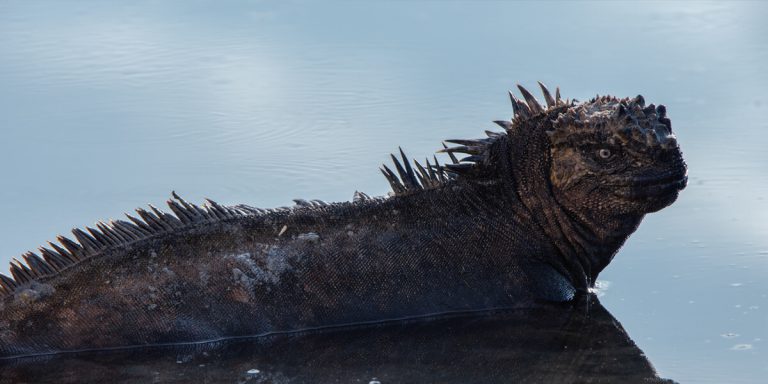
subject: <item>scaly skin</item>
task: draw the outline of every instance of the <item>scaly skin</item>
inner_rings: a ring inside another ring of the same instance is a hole
[[[452,164],[412,168],[403,154],[403,162],[394,161],[399,176],[384,166],[384,171],[396,194],[388,198],[361,198],[348,203],[316,204],[301,202],[299,207],[266,212],[250,207],[193,206],[177,197],[169,203],[176,216],[139,212],[143,220],[105,224],[87,234],[75,230],[79,244],[62,238],[63,247],[42,250],[43,258],[27,253],[27,265],[12,264],[13,280],[0,275],[0,357],[188,342],[426,316],[440,313],[534,306],[543,301],[569,301],[580,292],[585,292],[646,214],[673,203],[686,181],[685,164],[663,111],[636,99],[599,98],[579,105],[551,97],[544,87],[548,108],[542,107],[521,87],[527,103],[513,98],[516,115],[512,122],[498,122],[507,130],[480,141],[456,140],[461,146],[444,150],[449,153],[466,152],[474,157]]]

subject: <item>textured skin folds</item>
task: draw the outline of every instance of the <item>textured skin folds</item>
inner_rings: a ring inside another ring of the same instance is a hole
[[[226,207],[210,202],[201,208],[176,196],[168,203],[175,215],[138,209],[139,218],[98,224],[97,228],[74,232],[77,242],[65,238],[36,254],[29,253],[11,266],[12,277],[0,276],[0,357],[187,342],[407,318],[454,312],[534,306],[543,301],[565,302],[589,288],[645,214],[671,204],[686,181],[685,165],[662,106],[648,109],[639,99],[598,98],[579,104],[554,97],[544,88],[547,107],[540,106],[529,92],[521,88],[526,102],[513,98],[514,119],[500,122],[505,132],[488,132],[488,139],[448,141],[459,145],[441,150],[451,155],[462,152],[470,156],[448,164],[412,162],[394,157],[394,168],[381,168],[395,192],[388,198],[372,198],[357,192],[353,202],[330,204],[297,200],[297,207],[265,210],[244,206]]]

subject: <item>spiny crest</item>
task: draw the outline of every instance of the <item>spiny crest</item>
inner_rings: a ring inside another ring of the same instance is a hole
[[[543,83],[538,82],[546,103],[546,107],[543,107],[533,95],[525,88],[518,84],[517,86],[526,101],[518,99],[510,90],[509,95],[512,103],[513,111],[513,121],[521,121],[540,114],[549,112],[553,108],[559,107],[572,104],[571,100],[561,100],[559,87],[556,88],[555,97],[552,96],[548,88]],[[509,129],[509,127],[504,128]]]
[[[440,153],[446,153],[449,157],[451,163],[440,164],[436,156],[433,156],[433,163],[427,158],[424,165],[413,159],[413,166],[401,148],[399,160],[394,154],[391,155],[396,172],[392,171],[388,166],[382,165],[381,171],[389,182],[395,195],[402,195],[417,191],[439,187],[459,177],[474,178],[482,177],[490,164],[490,145],[500,138],[507,135],[502,132],[486,131],[488,138],[480,139],[459,139],[445,140],[449,143],[458,144],[458,146],[449,147],[443,142],[443,149],[436,151]],[[455,154],[462,153],[468,155],[460,159]]]
[[[510,90],[509,94],[512,102],[514,115],[512,120],[498,120],[493,122],[504,128],[504,132],[485,131],[487,138],[477,139],[452,139],[445,142],[459,145],[452,147],[448,147],[443,143],[444,148],[437,151],[448,155],[451,162],[441,166],[435,157],[432,165],[427,159],[425,168],[415,160],[416,171],[411,165],[404,153],[400,150],[402,161],[395,156],[391,154],[397,174],[385,165],[380,169],[389,182],[395,195],[401,195],[420,190],[433,188],[444,184],[459,177],[480,179],[492,169],[490,146],[504,136],[518,123],[543,113],[548,113],[553,109],[573,104],[570,100],[561,100],[559,86],[556,90],[554,98],[545,84],[538,82],[546,103],[546,107],[542,106],[530,92],[522,86],[517,85],[525,101],[518,99]],[[460,159],[456,157],[458,153],[468,155]]]
[[[150,210],[136,209],[137,217],[125,213],[129,221],[119,220],[111,220],[107,222],[98,222],[94,228],[88,227],[83,230],[77,228],[72,230],[75,241],[63,236],[57,236],[58,243],[49,242],[47,247],[39,247],[39,254],[32,252],[26,252],[21,257],[23,261],[14,258],[10,265],[11,278],[0,273],[0,297],[11,295],[18,289],[36,280],[54,275],[84,260],[98,255],[111,248],[125,245],[199,223],[207,223],[268,212],[246,206],[226,207],[208,199],[202,207],[187,202],[174,192],[167,203],[174,214],[166,213],[150,205]]]
[[[414,168],[402,149],[403,148],[399,148],[402,161],[397,158],[394,154],[390,154],[397,173],[393,172],[390,168],[383,164],[380,170],[390,184],[395,195],[402,195],[421,190],[433,188],[442,185],[454,177],[447,167],[459,165],[459,161],[451,154],[453,164],[440,165],[435,155],[433,158],[434,164],[432,164],[428,158],[425,158],[426,167],[413,159]],[[354,201],[369,199],[368,195],[361,194],[359,197],[357,192]]]

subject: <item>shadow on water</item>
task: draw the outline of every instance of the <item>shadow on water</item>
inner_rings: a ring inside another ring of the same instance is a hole
[[[271,337],[182,347],[102,353],[91,353],[5,362],[0,383],[73,383],[96,382],[127,383],[320,383],[343,382],[370,383],[465,383],[472,382],[495,383],[599,383],[672,382],[658,377],[652,365],[615,318],[592,296],[573,306],[506,311],[478,316],[460,316],[307,334]]]

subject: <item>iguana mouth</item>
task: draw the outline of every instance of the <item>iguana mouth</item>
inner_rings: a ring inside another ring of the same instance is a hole
[[[686,167],[658,176],[641,176],[629,179],[627,183],[618,184],[613,191],[615,195],[625,199],[634,200],[650,200],[664,198],[677,193],[687,186],[688,177]]]

